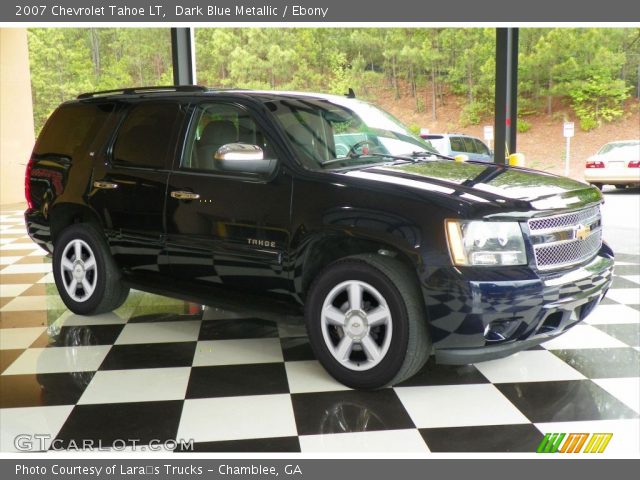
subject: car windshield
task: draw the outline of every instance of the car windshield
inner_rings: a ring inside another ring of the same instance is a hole
[[[598,151],[598,155],[602,155],[610,153],[615,150],[622,149],[632,151],[635,147],[636,151],[640,146],[640,141],[626,141],[622,142],[614,142],[606,144]]]
[[[312,169],[326,169],[352,167],[390,161],[389,155],[401,156],[419,153],[437,153],[431,144],[413,133],[392,116],[368,103],[359,100],[334,96],[310,97],[294,96],[290,98],[267,101],[266,105],[276,117],[293,145],[297,156],[304,165]]]

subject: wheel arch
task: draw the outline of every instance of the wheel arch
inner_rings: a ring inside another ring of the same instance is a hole
[[[53,206],[49,214],[51,234],[51,241],[55,247],[56,240],[64,229],[73,224],[80,223],[89,223],[95,225],[100,230],[102,230],[102,224],[97,214],[86,205],[70,203],[60,203]]]

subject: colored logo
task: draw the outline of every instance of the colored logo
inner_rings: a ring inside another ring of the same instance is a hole
[[[612,433],[572,433],[568,434],[564,433],[547,433],[537,448],[536,453],[603,453],[610,441],[613,435]]]

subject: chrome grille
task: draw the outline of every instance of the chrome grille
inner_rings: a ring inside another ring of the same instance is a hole
[[[602,234],[600,208],[598,206],[583,210],[549,217],[530,219],[528,224],[534,252],[536,266],[540,270],[549,270],[561,268],[586,261],[596,255],[602,244]],[[541,241],[544,235],[550,232],[563,233],[566,239],[548,242]],[[585,227],[589,229],[585,238],[580,238],[578,232]]]
[[[533,232],[544,230],[559,229],[565,227],[572,227],[581,224],[588,224],[595,220],[600,220],[600,207],[596,206],[591,208],[571,213],[542,218],[538,218],[529,220],[529,229]]]

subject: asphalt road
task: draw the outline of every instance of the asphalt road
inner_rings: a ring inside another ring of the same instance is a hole
[[[605,202],[602,208],[604,235],[604,239],[613,249],[615,253],[640,255],[640,187],[621,190],[617,190],[613,187],[609,186],[604,186],[604,192]]]

